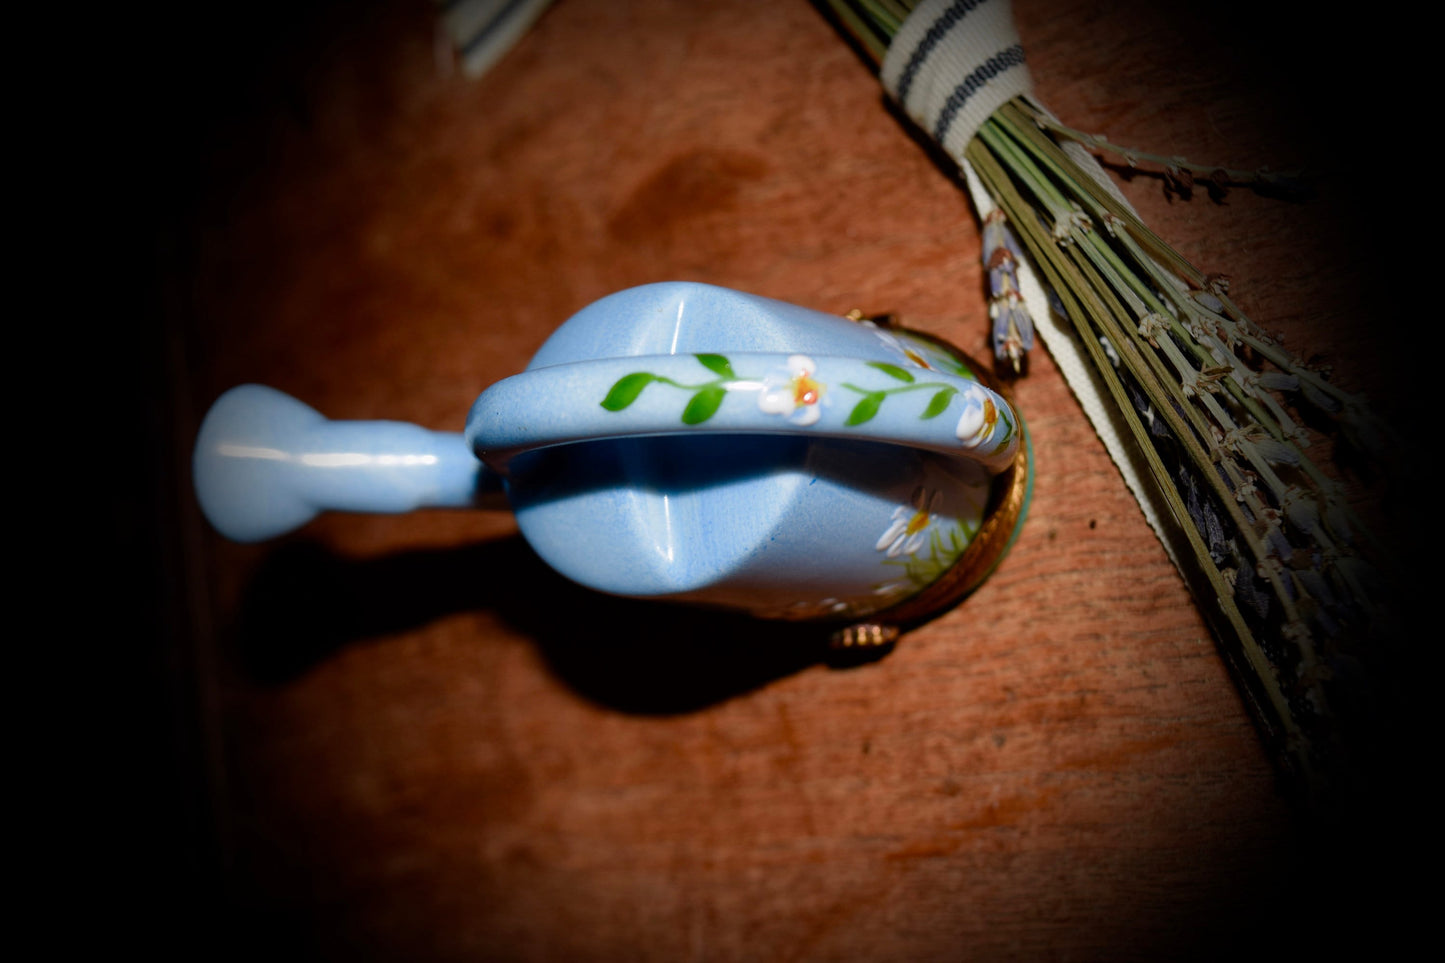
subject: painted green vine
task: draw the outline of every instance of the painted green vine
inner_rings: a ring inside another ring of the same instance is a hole
[[[636,372],[623,376],[611,388],[601,403],[606,410],[615,412],[623,410],[635,402],[645,388],[654,383],[659,383],[694,393],[682,413],[681,420],[684,424],[694,425],[706,422],[716,413],[727,393],[727,382],[739,380],[728,359],[720,354],[705,353],[694,355],[702,365],[719,376],[707,382],[690,385],[648,372]]]
[[[716,377],[688,384],[648,371],[632,372],[615,381],[600,404],[608,411],[619,412],[631,406],[651,384],[659,384],[691,393],[680,417],[683,424],[691,426],[704,423],[714,416],[730,391],[746,386],[747,390],[758,391],[758,408],[766,413],[784,416],[803,427],[818,422],[827,385],[815,378],[816,363],[806,355],[797,354],[787,357],[786,370],[763,379],[740,379],[727,356],[708,353],[694,355],[699,363]],[[873,361],[865,363],[898,383],[887,388],[865,388],[845,381],[839,387],[860,395],[843,424],[855,428],[874,419],[889,396],[926,390],[932,393],[918,418],[926,421],[943,415],[961,394],[960,388],[941,381],[920,381],[910,369],[889,362]],[[961,441],[972,442],[992,432],[997,421],[1002,420],[1006,429],[998,439],[998,447],[1008,444],[1013,431],[1013,423],[1002,406],[995,405],[991,397],[982,391],[963,394],[964,405],[957,432]],[[932,370],[925,365],[918,370]]]
[[[920,416],[920,420],[927,420],[939,416],[947,409],[958,392],[956,388],[939,382],[918,382],[910,372],[899,366],[884,362],[867,362],[869,366],[905,384],[898,387],[883,389],[864,389],[850,383],[842,383],[842,387],[863,396],[854,407],[845,422],[849,427],[864,424],[876,416],[884,400],[892,395],[913,391],[934,389],[935,393]]]

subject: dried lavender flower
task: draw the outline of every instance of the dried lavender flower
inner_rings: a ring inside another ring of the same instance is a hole
[[[1020,290],[1017,273],[1017,266],[1022,253],[1016,238],[1008,227],[1002,210],[994,210],[984,221],[982,236],[982,256],[988,279],[989,291],[989,311],[992,322],[992,337],[996,364],[1007,367],[1015,374],[1021,373],[1025,354],[1034,347],[1034,325]]]
[[[1331,666],[1354,660],[1371,631],[1388,583],[1356,544],[1358,525],[1338,487],[1308,456],[1311,421],[1290,411],[1297,399],[1330,417],[1347,443],[1382,461],[1391,443],[1390,432],[1362,403],[1293,355],[1249,319],[1231,297],[1228,277],[1196,269],[1149,230],[1130,209],[1077,161],[1078,145],[1161,167],[1166,192],[1187,198],[1200,183],[1218,200],[1230,184],[1250,184],[1278,194],[1298,186],[1296,175],[1192,164],[1182,158],[1114,147],[1104,138],[1067,127],[1024,94],[1003,102],[948,151],[975,175],[993,204],[981,227],[996,359],[1015,368],[1032,341],[1032,322],[1018,299],[1020,265],[1029,264],[1045,284],[1051,308],[1072,327],[1149,466],[1158,494],[1172,509],[1168,523],[1194,556],[1179,565],[1258,712],[1284,767],[1317,789],[1347,749],[1327,692]],[[850,31],[880,62],[915,3],[910,0],[827,0]],[[1013,61],[990,62],[989,70],[1005,70]]]

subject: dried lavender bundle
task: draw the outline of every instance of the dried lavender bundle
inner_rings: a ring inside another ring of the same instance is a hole
[[[1281,765],[1311,791],[1325,791],[1352,766],[1352,734],[1335,707],[1360,702],[1357,666],[1389,616],[1381,558],[1339,485],[1308,456],[1312,438],[1301,411],[1333,423],[1343,440],[1368,454],[1382,454],[1391,441],[1365,405],[1285,350],[1241,312],[1222,280],[1195,269],[1144,225],[1077,145],[1116,151],[1130,163],[1159,162],[1174,192],[1188,194],[1199,178],[1212,194],[1240,181],[1279,191],[1295,189],[1294,175],[1231,171],[1116,147],[1062,124],[1028,96],[1022,54],[1005,0],[828,0],[842,25],[882,66],[884,83],[915,120],[982,185],[993,205],[982,227],[997,359],[1017,372],[1033,339],[1033,322],[1021,299],[1019,270],[1038,271],[1146,464],[1150,498],[1167,506],[1156,527],[1213,629]],[[991,98],[982,92],[1005,75]]]

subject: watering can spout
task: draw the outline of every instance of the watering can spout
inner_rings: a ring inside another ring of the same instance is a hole
[[[213,406],[202,424],[193,455],[194,482],[198,500],[207,520],[224,536],[240,542],[258,542],[289,532],[326,510],[399,514],[427,507],[505,507],[498,478],[479,462],[460,433],[440,432],[397,421],[330,421],[310,407],[276,389],[252,384],[230,389]]]

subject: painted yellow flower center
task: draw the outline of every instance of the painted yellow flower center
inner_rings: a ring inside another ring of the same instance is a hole
[[[930,519],[929,513],[925,510],[919,510],[910,518],[905,529],[905,535],[911,536],[922,530],[928,526]]]
[[[805,374],[799,374],[793,381],[793,398],[795,406],[813,405],[817,403],[821,395],[822,385]]]
[[[988,429],[992,429],[998,420],[998,411],[992,400],[986,398],[984,401],[984,424]]]

